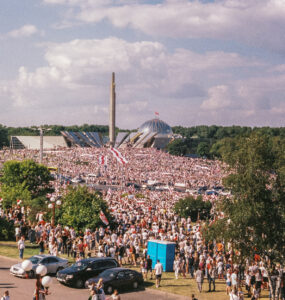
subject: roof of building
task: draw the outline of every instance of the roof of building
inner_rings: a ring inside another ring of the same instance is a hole
[[[161,120],[157,118],[147,121],[141,125],[138,131],[140,132],[147,133],[155,132],[160,134],[171,135],[173,134],[171,127],[168,124]]]

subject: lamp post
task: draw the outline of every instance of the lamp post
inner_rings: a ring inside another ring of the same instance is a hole
[[[56,197],[52,196],[50,199],[51,202],[48,206],[48,208],[52,209],[52,218],[51,223],[52,227],[54,227],[55,219],[55,209],[56,205],[59,206],[61,205],[61,200],[57,199],[59,200],[56,200]]]
[[[47,268],[43,265],[39,265],[36,269],[36,289],[35,296],[36,300],[39,300],[40,289],[41,291],[42,287],[42,286],[46,289],[45,294],[49,293],[48,292],[48,289],[49,287],[52,282],[52,278],[49,276],[45,276],[47,272]],[[31,271],[32,267],[32,262],[29,260],[25,260],[21,265],[23,269],[27,272]]]

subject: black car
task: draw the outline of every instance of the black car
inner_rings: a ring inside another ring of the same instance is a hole
[[[123,290],[129,288],[137,289],[139,286],[143,284],[143,278],[142,274],[134,270],[125,268],[122,268],[118,267],[120,268],[115,268],[109,269],[101,273],[100,275],[90,279],[86,281],[85,286],[87,288],[91,286],[92,282],[93,282],[97,283],[100,278],[104,279],[103,280],[104,288],[105,293],[110,294],[112,293],[114,289],[121,290]]]
[[[86,280],[90,278],[98,275],[102,272],[110,268],[119,267],[119,263],[115,259],[107,257],[105,258],[93,258],[83,259],[75,263],[71,266],[62,270],[57,273],[57,280],[62,283],[71,286],[78,288],[82,288]]]

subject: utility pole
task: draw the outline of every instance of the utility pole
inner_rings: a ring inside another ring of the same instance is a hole
[[[40,164],[42,164],[43,160],[43,129],[40,125],[39,129],[40,135]]]

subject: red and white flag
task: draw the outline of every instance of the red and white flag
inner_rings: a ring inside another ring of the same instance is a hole
[[[159,116],[159,113],[158,112],[154,112],[156,116]]]
[[[3,200],[3,198],[0,198],[0,204]]]
[[[128,163],[128,162],[116,148],[111,148],[109,149],[118,162],[124,165],[127,163]]]
[[[100,214],[100,218],[101,220],[106,226],[109,225],[109,222],[107,218],[101,209]]]
[[[99,164],[102,165],[107,165],[107,157],[104,156],[104,155],[100,155],[102,156],[99,156]]]
[[[20,205],[22,201],[21,200],[17,200],[17,205]]]

